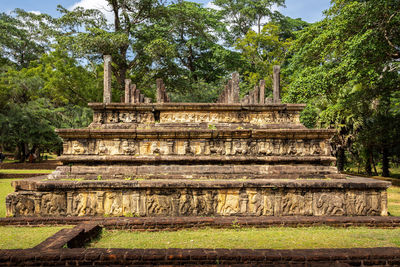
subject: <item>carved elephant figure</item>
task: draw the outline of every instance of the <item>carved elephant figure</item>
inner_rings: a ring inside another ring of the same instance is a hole
[[[147,208],[148,214],[156,214],[154,215],[163,214],[167,214],[170,212],[171,208],[171,204],[169,200],[168,196],[158,195],[153,195],[147,198]]]
[[[317,208],[321,209],[322,214],[325,215],[343,215],[344,213],[343,207],[344,203],[343,198],[339,197],[340,196],[334,195],[322,194],[319,198],[317,202]]]
[[[302,215],[300,214],[304,206],[305,201],[303,196],[297,194],[290,193],[288,194],[282,198],[282,212],[285,214],[289,214]]]
[[[33,215],[35,210],[34,201],[31,199],[20,197],[17,199],[17,203],[15,206],[15,214],[18,215]]]

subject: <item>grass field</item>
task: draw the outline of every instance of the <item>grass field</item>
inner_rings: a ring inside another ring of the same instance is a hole
[[[17,179],[0,179],[0,217],[5,217],[6,215],[6,206],[5,202],[6,196],[14,191],[14,189],[11,185],[11,182]]]
[[[396,186],[390,186],[388,190],[388,210],[390,215],[395,216],[400,216],[400,187]]]
[[[315,227],[305,228],[288,228],[275,227],[271,228],[252,228],[230,229],[215,229],[183,230],[170,232],[166,231],[156,232],[140,232],[103,230],[102,236],[99,240],[92,242],[91,247],[100,248],[223,248],[234,249],[238,248],[257,249],[297,249],[328,248],[377,247],[387,247],[400,246],[400,229],[390,229],[348,228]]]
[[[355,175],[366,175],[366,172],[365,174],[364,169],[357,169],[359,168],[352,166],[354,167],[350,167],[346,168],[346,173],[352,174]],[[391,178],[395,178],[400,179],[400,167],[391,166],[393,167],[389,168],[390,176]],[[382,174],[382,170],[380,166],[376,166],[377,171],[378,175],[381,175]],[[377,175],[374,172],[374,168],[373,171],[373,175]]]
[[[4,226],[0,226],[0,249],[22,249],[31,248],[37,245],[60,230],[64,228],[69,228],[72,226],[48,227],[24,227]]]

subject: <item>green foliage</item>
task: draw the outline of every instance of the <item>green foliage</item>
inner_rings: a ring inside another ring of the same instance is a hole
[[[246,92],[252,89],[251,87],[258,83],[259,79],[265,79],[267,88],[272,88],[272,74],[274,65],[281,65],[284,60],[292,39],[280,40],[279,35],[280,31],[278,26],[268,22],[262,29],[260,33],[250,30],[247,33],[243,38],[237,40],[235,46],[241,53],[242,58],[246,63],[244,70],[243,68],[244,79],[247,84],[248,89],[241,92],[242,93]]]
[[[15,16],[4,14],[6,13],[0,13],[0,66],[4,64],[12,65],[19,69],[28,66],[31,61],[39,58],[41,54],[45,52],[48,48],[49,42],[46,35],[44,33],[48,27],[47,25],[52,21],[51,17],[43,14],[37,15],[33,13],[26,12],[20,9],[16,9],[14,12]]]
[[[150,64],[143,67],[147,70],[141,77],[132,73],[134,80],[142,79],[138,82],[143,87],[148,87],[154,84],[154,78],[163,78],[168,88],[172,101],[182,101],[197,102],[210,101],[216,98],[217,83],[232,71],[239,63],[240,58],[237,53],[225,48],[218,43],[218,38],[226,29],[224,24],[220,22],[221,18],[220,14],[214,10],[203,8],[198,4],[191,2],[182,1],[166,6],[164,10],[166,16],[152,18],[151,23],[143,26],[137,34],[139,39],[136,45],[137,50],[143,49],[143,54]],[[137,73],[138,68],[131,71]]]
[[[231,27],[226,39],[228,43],[232,44],[239,38],[243,38],[253,26],[257,26],[257,33],[260,34],[265,21],[274,17],[280,15],[278,11],[272,12],[272,6],[284,6],[284,0],[214,0],[213,3],[217,6],[221,8],[221,13],[226,23]]]
[[[395,140],[398,127],[391,122],[398,120],[398,95],[400,78],[398,70],[399,49],[400,40],[399,35],[400,21],[398,13],[400,6],[399,1],[357,1],[339,0],[333,2],[332,6],[326,13],[326,18],[304,29],[293,44],[290,52],[291,56],[287,70],[290,75],[290,86],[284,100],[288,102],[301,102],[316,103],[318,112],[317,120],[319,125],[338,129],[338,134],[335,138],[337,149],[351,149],[352,145],[359,143],[365,153],[364,161],[367,168],[373,162],[373,150],[382,155],[382,161],[394,152],[394,148],[399,146]]]

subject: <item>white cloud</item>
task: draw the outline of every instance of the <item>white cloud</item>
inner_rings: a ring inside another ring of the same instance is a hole
[[[112,22],[114,20],[114,16],[111,10],[111,8],[106,0],[80,0],[80,1],[76,3],[67,9],[71,10],[75,9],[77,7],[82,7],[85,9],[96,9],[101,11],[105,16],[108,22]]]
[[[37,15],[43,14],[39,11],[27,11],[34,14]]]
[[[209,2],[204,6],[207,8],[218,10],[221,10],[222,8],[218,6],[213,3],[212,2],[211,0],[210,2]]]
[[[105,0],[80,0],[80,1],[72,5],[69,9],[71,10],[77,7],[82,7],[86,9],[95,9],[104,10],[109,9],[107,5],[107,1]]]

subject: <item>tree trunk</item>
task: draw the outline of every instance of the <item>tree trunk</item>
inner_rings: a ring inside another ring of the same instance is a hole
[[[26,147],[27,147],[25,143],[24,142],[20,142],[17,146],[15,155],[15,159],[22,163],[26,161],[26,153],[27,155]]]
[[[377,176],[378,176],[378,172],[377,171],[375,162],[374,157],[372,152],[371,155],[371,161],[374,171],[374,175]]]
[[[382,152],[382,176],[384,177],[388,177],[390,176],[389,165],[389,156],[388,149],[387,147],[383,147]]]
[[[343,148],[344,147],[339,147],[337,153],[337,167],[340,172],[342,172],[344,170],[345,160],[345,152]]]
[[[371,151],[368,147],[366,150],[365,167],[365,171],[368,176],[372,176],[371,161]]]

